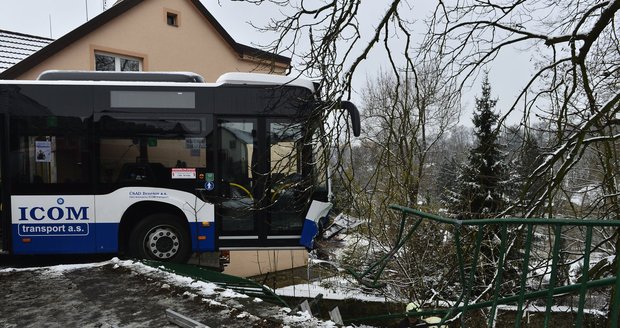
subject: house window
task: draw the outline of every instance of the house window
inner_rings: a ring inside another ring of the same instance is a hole
[[[178,14],[170,12],[168,12],[166,13],[167,25],[171,26],[178,27]]]
[[[103,53],[95,53],[95,71],[142,71],[142,59],[140,58],[125,56]]]

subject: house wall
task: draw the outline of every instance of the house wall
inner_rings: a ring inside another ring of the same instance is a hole
[[[235,71],[246,72],[270,72],[282,75],[286,68],[281,63],[273,71],[271,66],[261,65],[249,58],[243,58],[222,38],[218,32],[189,0],[149,0],[141,3],[80,39],[20,76],[19,79],[36,79],[39,74],[46,70],[94,70],[95,65],[94,52],[98,51],[143,58],[143,71],[188,71],[200,74],[209,82],[214,82],[222,73]],[[178,17],[178,27],[167,25],[166,16],[167,12],[177,13]]]
[[[294,268],[307,265],[308,259],[308,255],[306,250],[271,250],[267,251],[230,251],[230,263],[225,269],[224,273],[242,277],[250,277],[264,274],[268,272],[272,272]]]

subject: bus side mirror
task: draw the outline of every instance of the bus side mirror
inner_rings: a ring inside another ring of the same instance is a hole
[[[351,119],[353,134],[355,137],[359,137],[361,132],[360,114],[356,106],[352,103],[348,101],[341,101],[340,107],[343,109],[347,110]]]

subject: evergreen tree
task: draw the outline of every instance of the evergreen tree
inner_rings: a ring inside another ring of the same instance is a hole
[[[498,117],[494,110],[497,100],[491,98],[491,88],[487,74],[482,84],[482,95],[476,99],[476,106],[473,119],[475,140],[474,148],[470,151],[467,162],[461,169],[461,173],[457,179],[454,193],[454,200],[452,204],[452,212],[465,218],[486,218],[495,216],[505,208],[504,193],[504,185],[508,178],[505,163],[505,155],[498,140],[498,132],[496,128]]]
[[[500,142],[499,128],[497,128],[498,114],[493,111],[498,100],[491,98],[491,87],[487,76],[483,79],[481,96],[476,98],[476,106],[473,117],[474,129],[474,146],[470,151],[466,162],[461,168],[452,193],[453,200],[451,209],[452,213],[463,219],[479,219],[495,217],[505,209],[510,191],[509,173],[505,162],[507,157]],[[474,292],[482,292],[492,284],[498,269],[500,252],[498,242],[501,238],[498,225],[488,225],[483,230],[482,242],[479,249],[480,255],[475,271],[475,279],[473,288]],[[506,291],[512,290],[518,280],[518,264],[515,260],[517,246],[510,254],[506,254],[507,263],[504,267],[503,280]],[[473,261],[471,257],[476,243],[476,232],[472,229],[464,238],[463,243],[466,250],[464,256],[467,261]],[[507,237],[510,244],[516,237],[512,232]]]

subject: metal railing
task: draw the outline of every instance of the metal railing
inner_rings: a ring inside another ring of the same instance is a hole
[[[280,306],[289,307],[287,303],[272,290],[265,286],[257,283],[251,280],[214,271],[208,268],[192,264],[152,261],[154,260],[142,260],[142,263],[149,266],[191,278],[199,281],[210,282],[220,287],[233,290],[233,291],[253,297],[257,297],[263,300]]]
[[[451,306],[426,311],[416,312],[415,316],[437,314],[442,316],[441,326],[448,322],[456,323],[459,317],[463,318],[468,311],[487,308],[487,323],[489,327],[495,326],[498,305],[516,305],[516,316],[514,320],[514,327],[521,327],[526,302],[537,299],[545,302],[544,327],[550,326],[553,319],[552,306],[556,297],[570,295],[578,298],[577,312],[574,323],[574,327],[582,327],[584,323],[584,312],[588,291],[604,287],[612,289],[612,298],[608,307],[609,316],[607,326],[617,328],[620,309],[620,260],[614,257],[611,274],[606,277],[593,278],[589,276],[591,255],[602,243],[598,239],[593,249],[593,229],[620,229],[620,220],[595,220],[516,218],[459,220],[446,218],[397,205],[391,205],[390,208],[402,214],[402,218],[394,247],[376,262],[360,273],[354,270],[348,270],[361,282],[368,287],[381,287],[380,278],[389,261],[409,240],[423,221],[427,220],[433,222],[452,226],[455,255],[458,266],[458,280],[462,288],[457,300]],[[481,262],[480,255],[486,229],[492,229],[499,234],[495,272],[492,281],[493,285],[486,292],[486,298],[476,298],[472,295],[477,277],[477,269]],[[559,266],[567,265],[559,259],[566,231],[576,228],[586,231],[576,238],[581,245],[581,237],[585,235],[582,248],[578,253],[578,259],[573,261],[582,263],[580,278],[572,284],[558,285]],[[536,290],[529,290],[527,281],[532,279],[531,272],[532,254],[540,255],[540,249],[536,250],[535,234],[545,228],[549,230],[548,247],[544,251],[550,255],[545,265],[545,275],[548,279],[547,287]],[[505,278],[505,268],[509,251],[509,237],[515,237],[515,231],[519,232],[522,240],[518,262],[521,268],[513,278],[518,282],[517,288],[508,294],[502,291],[502,285]],[[402,317],[411,313],[385,315],[383,319]],[[371,318],[357,318],[344,321],[348,323],[361,322]],[[464,228],[468,233],[469,243],[465,241]],[[412,224],[406,225],[405,220],[416,219]],[[469,252],[465,255],[464,247],[466,242]],[[472,234],[475,235],[472,248]],[[464,326],[463,319],[459,325]]]

